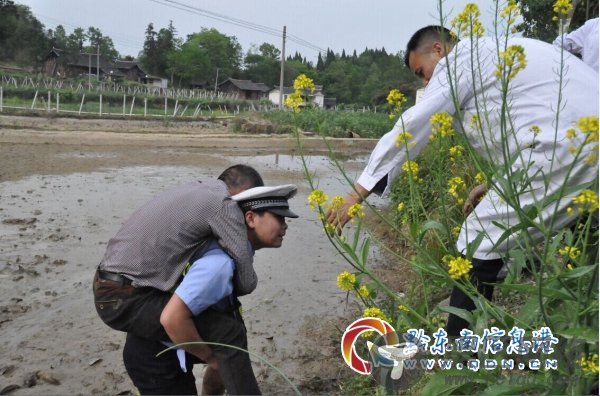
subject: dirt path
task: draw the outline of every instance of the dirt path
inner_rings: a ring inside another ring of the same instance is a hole
[[[335,391],[336,380],[344,368],[335,340],[339,328],[346,326],[344,316],[352,316],[352,307],[345,306],[345,294],[335,289],[335,275],[346,266],[334,254],[323,235],[315,216],[305,204],[309,191],[295,152],[296,144],[291,137],[247,136],[232,134],[224,125],[165,125],[161,122],[134,122],[11,117],[0,117],[0,391],[11,385],[20,386],[10,394],[116,394],[133,390],[120,359],[124,334],[109,330],[96,316],[91,297],[91,278],[108,240],[131,212],[161,190],[193,179],[213,177],[229,165],[240,162],[255,166],[269,184],[297,183],[300,194],[290,204],[302,217],[292,221],[282,249],[257,251],[256,264],[260,280],[257,291],[243,300],[251,350],[267,358],[307,392]],[[346,188],[325,156],[313,155],[309,164],[319,179],[320,186],[332,194],[345,192]],[[372,148],[373,141],[349,139],[336,141],[335,146],[347,155],[364,155],[346,162],[347,169],[353,178],[365,163],[364,154]],[[255,368],[264,393],[289,393],[282,380],[269,368],[257,361]],[[311,153],[321,153],[326,149],[320,139],[308,138],[304,142]],[[194,370],[200,378],[200,367]]]

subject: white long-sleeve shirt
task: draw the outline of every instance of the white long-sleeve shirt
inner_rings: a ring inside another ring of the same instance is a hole
[[[570,166],[574,163],[567,184],[573,186],[592,181],[597,175],[597,167],[584,164],[585,153],[576,165],[568,148],[574,144],[565,137],[565,133],[581,116],[598,116],[598,74],[570,54],[565,57],[566,75],[563,80],[561,112],[557,123],[556,114],[559,88],[557,71],[560,63],[560,53],[552,45],[532,39],[516,38],[509,40],[509,45],[520,45],[524,47],[528,65],[511,80],[509,93],[510,113],[513,127],[504,138],[500,126],[502,95],[499,82],[494,74],[498,61],[496,41],[490,38],[476,40],[476,49],[472,50],[470,40],[460,41],[452,52],[438,63],[420,101],[402,115],[405,130],[413,135],[412,146],[408,155],[412,160],[428,142],[431,129],[429,122],[432,115],[438,112],[446,112],[456,116],[446,64],[450,64],[452,80],[461,112],[461,120],[467,139],[482,157],[502,168],[509,156],[516,161],[509,166],[514,170],[528,169],[529,180],[533,183],[531,191],[520,196],[520,206],[524,207],[558,191],[565,183]],[[457,248],[464,252],[468,243],[480,233],[487,234],[473,257],[484,259],[498,258],[517,241],[510,237],[501,247],[493,248],[503,232],[494,222],[509,226],[519,223],[517,214],[492,189],[466,220],[458,237]],[[369,191],[384,177],[389,178],[385,194],[407,158],[406,149],[396,147],[395,142],[399,133],[404,131],[400,119],[391,131],[381,138],[372,153],[366,167],[356,182]],[[572,220],[565,212],[570,203],[572,195],[562,199],[557,206],[546,207],[539,215],[546,222],[556,213],[554,228],[558,229]],[[470,122],[478,107],[487,113],[487,123],[482,132],[469,126]],[[534,124],[542,131],[536,136],[529,130]],[[479,65],[475,69],[477,77],[473,83],[472,64]],[[534,240],[540,236],[531,231]]]
[[[556,38],[553,43],[556,46],[561,47],[573,54],[580,55],[584,63],[590,66],[598,73],[599,71],[599,35],[598,18],[594,18],[589,20],[579,28],[567,34],[565,34]]]

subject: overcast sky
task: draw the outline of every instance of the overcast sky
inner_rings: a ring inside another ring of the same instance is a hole
[[[297,51],[309,60],[315,62],[318,55],[318,48],[325,49],[329,48],[340,54],[343,48],[350,55],[355,48],[359,54],[367,47],[372,49],[384,47],[389,53],[395,53],[403,49],[413,32],[426,25],[439,23],[437,0],[270,0],[175,0],[180,4],[187,5],[234,19],[258,25],[261,31],[264,27],[274,30],[273,34],[238,26],[201,15],[194,11],[178,9],[183,7],[167,0],[13,0],[17,3],[29,6],[33,14],[48,28],[54,28],[61,23],[69,34],[77,27],[87,28],[92,26],[100,29],[104,35],[111,37],[117,50],[123,55],[137,56],[143,45],[146,27],[152,22],[156,31],[164,27],[172,20],[179,37],[186,38],[188,34],[200,31],[202,27],[215,28],[225,35],[236,37],[245,54],[253,45],[259,45],[266,41],[281,49],[281,31],[286,25],[288,34],[293,36],[286,44],[286,55],[293,54]],[[461,10],[468,1],[479,4],[485,25],[489,28],[492,17],[490,9],[493,0],[447,0],[444,5],[446,13],[452,17]],[[302,40],[309,42],[308,46],[298,44]]]

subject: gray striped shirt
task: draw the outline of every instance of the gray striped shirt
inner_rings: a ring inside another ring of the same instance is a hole
[[[192,182],[161,193],[134,213],[123,225],[116,235],[108,243],[107,249],[100,265],[100,269],[124,275],[132,280],[132,285],[136,287],[150,286],[165,291],[170,290],[177,282],[186,264],[203,241],[213,236],[227,253],[235,260],[237,269],[235,281],[237,295],[243,295],[252,292],[257,284],[257,276],[253,267],[253,251],[247,237],[247,230],[243,215],[236,202],[231,200],[225,183],[219,180]]]

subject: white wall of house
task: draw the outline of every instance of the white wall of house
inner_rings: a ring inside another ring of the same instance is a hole
[[[164,78],[159,78],[151,77],[153,78],[149,78],[151,86],[159,88],[164,88],[164,89],[168,88],[168,79]]]
[[[317,106],[317,107],[322,108],[324,107],[324,94],[320,91],[318,91],[313,94],[309,96],[309,101]],[[272,103],[278,105],[279,103],[279,89],[275,88],[269,91],[268,98]],[[285,101],[289,95],[284,93],[283,97],[283,101],[285,104]]]

